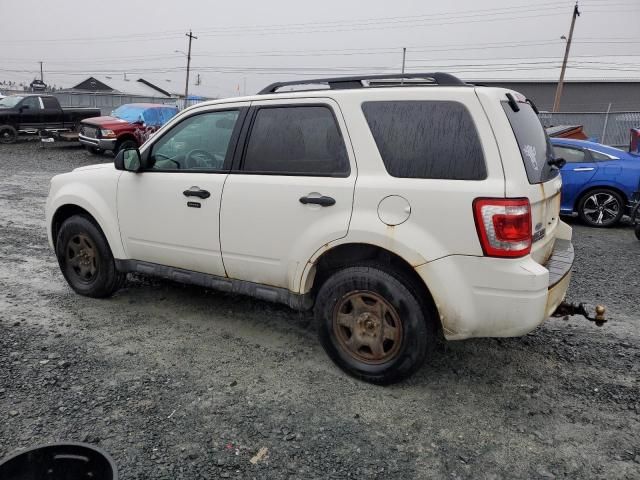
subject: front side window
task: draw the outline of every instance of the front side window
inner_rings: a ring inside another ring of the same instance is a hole
[[[345,145],[334,116],[330,108],[322,106],[261,107],[257,112],[252,126],[243,164],[243,171],[252,173],[323,176],[348,176],[350,169]]]
[[[23,107],[28,106],[31,111],[40,109],[40,105],[39,98],[35,96],[30,96],[32,97],[26,97],[20,106]]]
[[[527,176],[530,184],[545,183],[560,174],[558,169],[548,163],[553,157],[553,150],[548,137],[537,115],[528,103],[518,103],[519,111],[515,112],[506,101],[500,103],[507,116],[517,141],[524,164]]]
[[[473,121],[469,112],[463,104],[451,101],[377,101],[364,103],[362,109],[385,166],[391,176],[403,178],[474,180],[486,179],[487,174],[482,147]]]
[[[582,163],[588,161],[584,150],[566,147],[553,146],[555,157],[564,159],[568,163]]]
[[[195,115],[186,119],[175,126],[158,140],[152,147],[150,157],[152,165],[151,170],[173,171],[197,170],[202,171],[223,171],[231,139],[239,114],[238,110],[228,111],[212,112]]]

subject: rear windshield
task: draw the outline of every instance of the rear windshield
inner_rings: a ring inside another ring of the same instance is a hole
[[[543,183],[559,175],[559,170],[549,165],[548,161],[553,158],[553,150],[548,137],[538,117],[529,104],[525,103],[517,103],[520,108],[519,112],[515,112],[506,101],[501,103],[510,123],[520,149],[521,154],[528,178],[530,184]]]

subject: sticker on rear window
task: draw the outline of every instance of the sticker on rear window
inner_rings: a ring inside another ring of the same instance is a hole
[[[536,150],[535,146],[528,144],[524,146],[523,150],[523,154],[526,155],[530,162],[530,164],[536,171],[539,170],[538,163],[536,159]]]

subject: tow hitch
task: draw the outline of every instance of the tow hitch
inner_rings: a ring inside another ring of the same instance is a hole
[[[598,326],[603,326],[607,321],[605,314],[606,308],[602,305],[597,305],[594,307],[590,305],[582,303],[577,304],[562,302],[557,308],[551,316],[554,317],[564,317],[566,321],[569,316],[578,315],[584,316],[587,320],[592,321]]]

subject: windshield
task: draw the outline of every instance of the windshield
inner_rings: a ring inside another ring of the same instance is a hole
[[[111,116],[130,122],[130,123],[141,122],[151,126],[161,126],[178,113],[178,109],[174,107],[166,106],[151,107],[135,105],[123,105],[112,112]]]
[[[3,107],[8,108],[13,107],[19,103],[24,97],[18,96],[9,96],[0,100],[0,107]]]
[[[142,114],[146,108],[140,106],[134,105],[122,105],[110,114],[115,117],[126,121],[132,123],[143,121]]]

